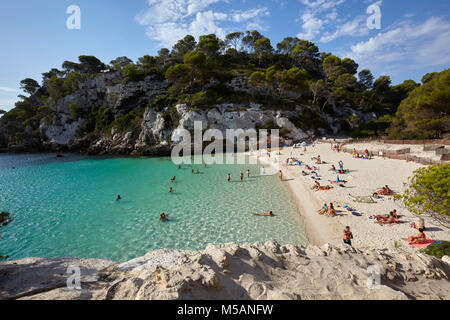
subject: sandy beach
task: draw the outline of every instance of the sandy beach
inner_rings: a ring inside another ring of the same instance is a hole
[[[309,242],[315,245],[322,245],[326,243],[337,244],[342,244],[342,232],[345,226],[350,226],[354,237],[352,243],[355,248],[362,249],[390,249],[395,248],[408,251],[418,251],[401,239],[419,233],[416,229],[411,228],[410,223],[418,218],[407,210],[400,201],[394,201],[392,197],[385,197],[375,203],[363,203],[355,202],[351,196],[368,196],[384,185],[388,185],[394,192],[401,193],[404,189],[403,183],[407,181],[414,171],[422,166],[416,163],[377,157],[370,160],[352,158],[352,154],[332,151],[329,143],[319,143],[314,146],[308,146],[306,152],[301,148],[283,148],[279,156],[273,151],[270,158],[264,152],[258,158],[261,163],[271,165],[274,169],[283,171],[283,181],[288,187],[298,206]],[[344,168],[350,170],[349,174],[339,175],[340,180],[347,181],[344,187],[334,185],[333,189],[326,191],[312,191],[314,181],[310,175],[303,176],[301,171],[312,172],[306,169],[305,165],[316,166],[321,185],[331,185],[329,181],[336,180],[337,174],[329,170],[332,164],[337,168],[340,160],[344,162]],[[426,229],[425,233],[427,238],[450,241],[450,230],[436,223],[424,216]],[[376,224],[370,216],[387,214],[395,208],[400,216],[401,224],[385,225]],[[317,210],[325,203],[329,204],[332,201],[338,214],[334,217],[330,217],[318,214]],[[292,157],[302,161],[302,165],[287,166],[286,159]],[[347,205],[361,214],[361,216],[348,215],[343,205]],[[318,165],[312,158],[319,156],[326,163]],[[365,147],[373,149],[369,143]]]

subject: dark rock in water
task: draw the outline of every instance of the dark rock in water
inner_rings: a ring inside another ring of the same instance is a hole
[[[55,157],[60,158],[64,157],[62,156],[64,155],[59,154]]]

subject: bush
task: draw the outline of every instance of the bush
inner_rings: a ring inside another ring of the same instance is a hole
[[[444,242],[442,243],[438,243],[430,245],[426,248],[421,250],[423,253],[436,257],[440,259],[445,255],[450,256],[450,242]]]
[[[414,171],[414,175],[410,177],[404,194],[396,197],[396,199],[402,199],[406,207],[412,212],[418,215],[426,215],[445,226],[450,226],[450,194],[449,190],[450,180],[450,164],[444,164],[446,165],[424,167]]]

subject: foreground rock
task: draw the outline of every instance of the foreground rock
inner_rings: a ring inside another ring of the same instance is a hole
[[[397,300],[416,299],[450,299],[450,265],[444,261],[422,254],[409,254],[376,250],[362,251],[346,246],[336,247],[328,244],[321,247],[310,246],[306,248],[288,245],[282,247],[274,241],[263,244],[243,245],[230,244],[220,245],[208,245],[205,250],[195,252],[171,250],[159,250],[122,264],[92,259],[24,259],[0,264],[0,297],[4,299],[334,299],[393,299]],[[81,268],[81,290],[70,290],[65,287],[67,276],[66,269],[69,264],[79,264]],[[367,283],[369,276],[367,268],[372,265],[379,266],[381,282],[379,288],[369,289]]]

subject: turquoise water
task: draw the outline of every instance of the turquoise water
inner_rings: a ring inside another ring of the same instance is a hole
[[[87,157],[67,155],[61,159],[52,154],[28,155],[16,155],[2,154],[0,158],[0,211],[10,211],[15,220],[7,226],[1,229],[0,252],[10,256],[9,260],[27,257],[45,257],[68,256],[91,258],[100,258],[123,261],[143,255],[149,251],[162,248],[202,250],[209,243],[224,243],[228,242],[247,243],[262,242],[273,239],[283,244],[306,244],[306,240],[295,205],[290,198],[288,192],[275,176],[259,176],[259,165],[213,165],[206,168],[202,165],[182,166],[181,170],[166,158],[113,158]],[[240,183],[238,173],[250,170],[254,175]],[[275,217],[253,216],[254,212],[268,212],[270,209],[275,213]],[[161,212],[169,213],[169,220],[163,223],[158,219]],[[233,182],[226,182],[226,173],[231,173]],[[200,170],[200,174],[191,174],[191,168]],[[174,194],[167,193],[170,186],[174,187]],[[170,183],[171,176],[176,176],[176,182]],[[121,202],[115,200],[119,193],[122,198]]]

